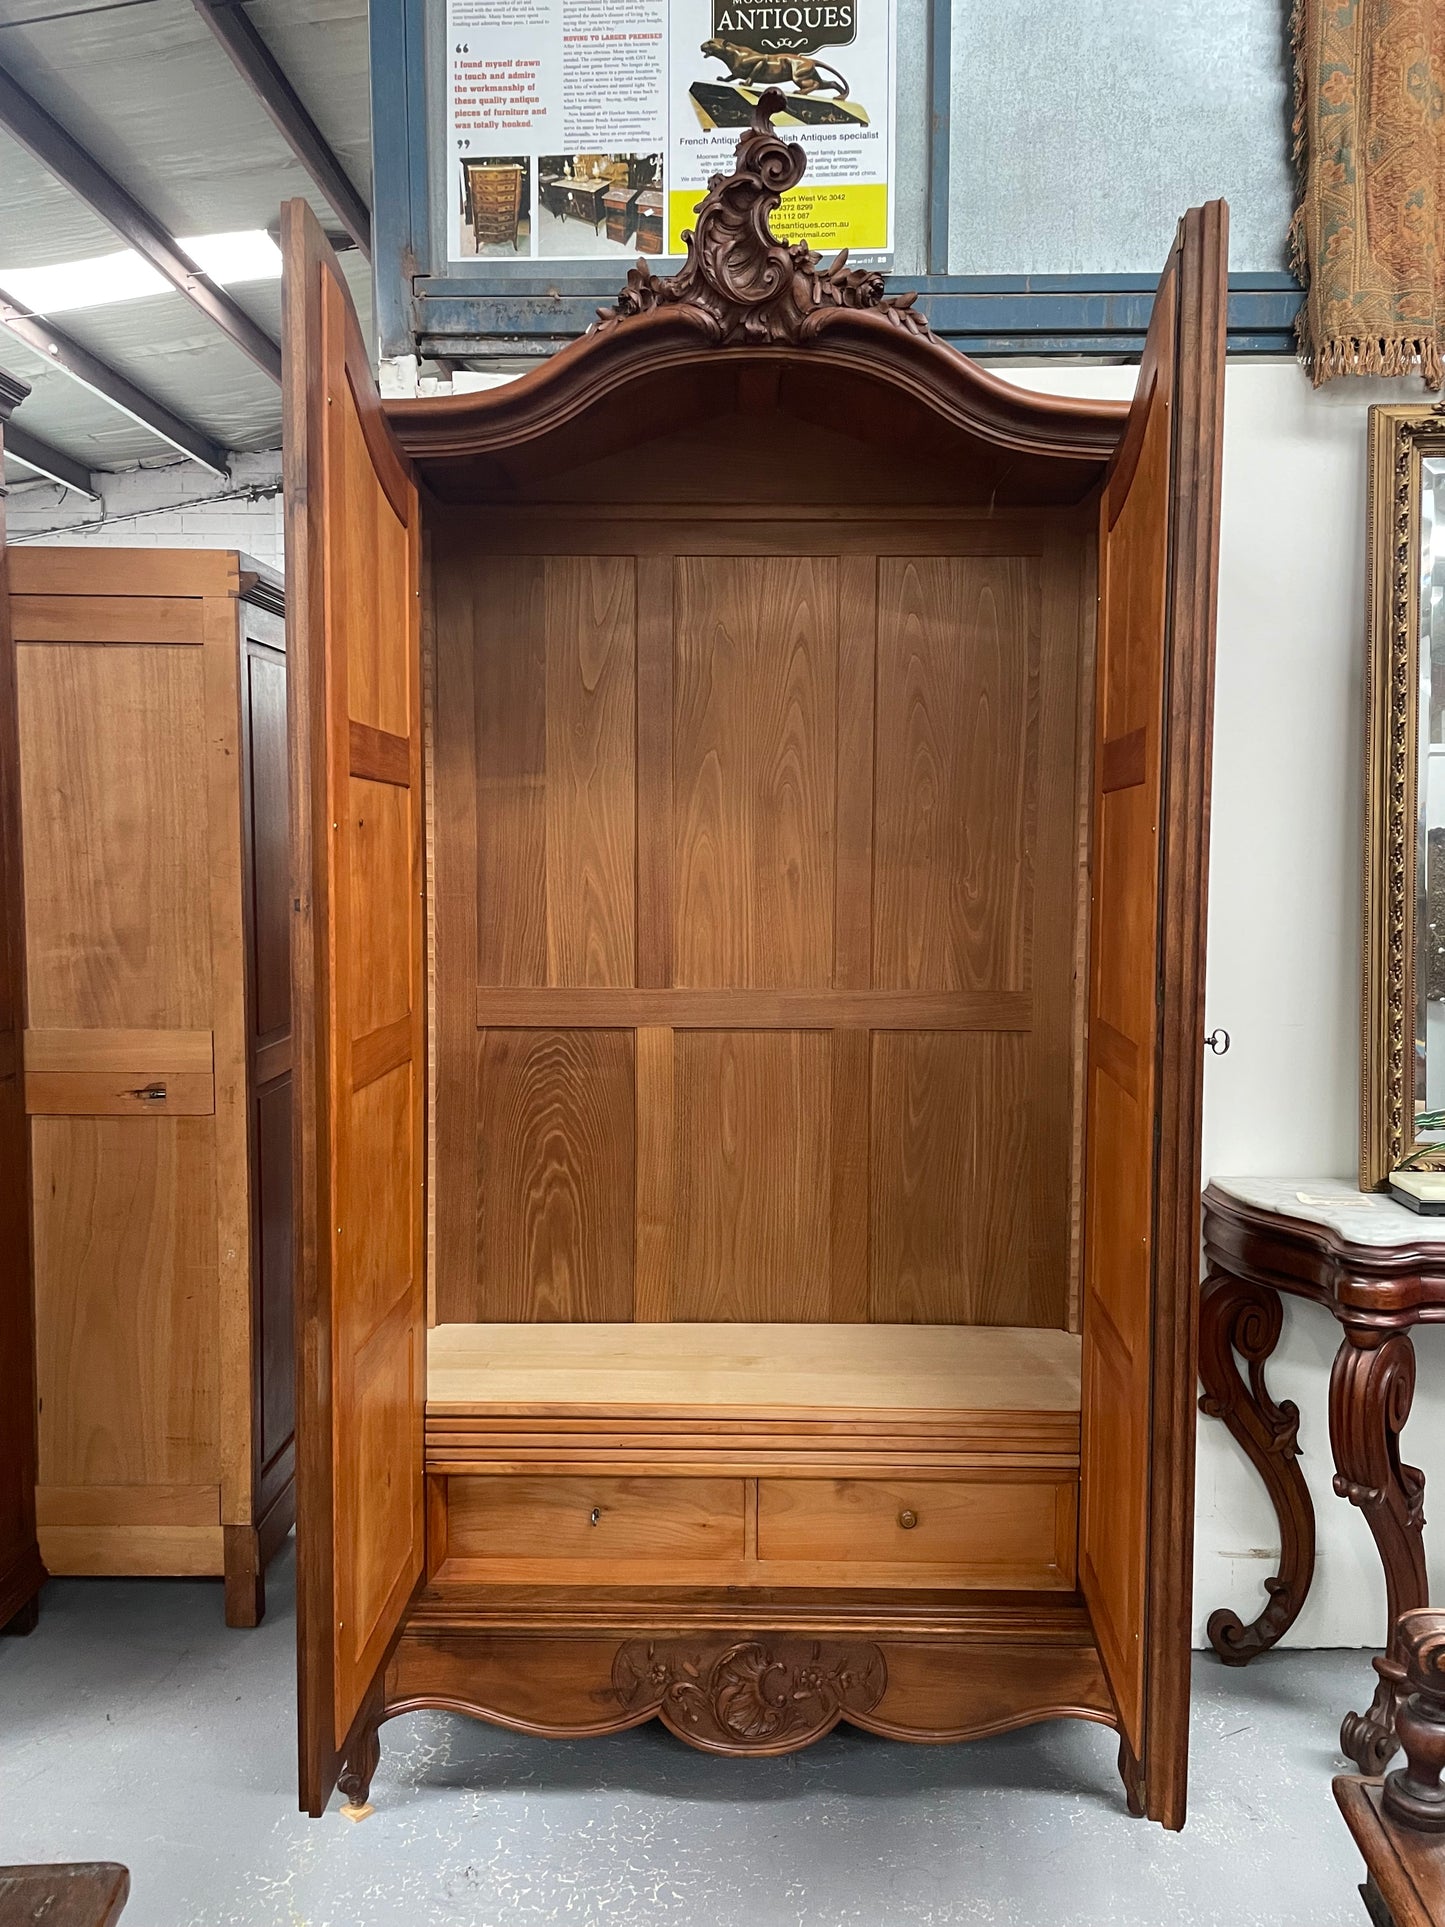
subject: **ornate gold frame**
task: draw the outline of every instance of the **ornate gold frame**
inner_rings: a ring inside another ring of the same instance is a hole
[[[1417,663],[1419,619],[1419,521],[1421,458],[1445,455],[1445,407],[1379,404],[1370,409],[1367,538],[1369,593],[1365,736],[1365,786],[1360,1185],[1377,1190],[1417,1145],[1411,1121],[1411,1064],[1414,1003],[1417,769]]]

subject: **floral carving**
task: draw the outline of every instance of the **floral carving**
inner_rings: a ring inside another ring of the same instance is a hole
[[[914,310],[915,292],[885,296],[880,273],[847,267],[848,251],[844,248],[827,267],[806,243],[786,244],[772,234],[768,221],[783,195],[803,178],[807,159],[798,143],[786,143],[771,125],[771,116],[787,104],[784,94],[770,88],[758,100],[751,125],[738,142],[734,174],[713,176],[697,212],[696,229],[685,231],[686,264],[672,277],[654,278],[645,257],[630,272],[614,308],[601,310],[591,332],[604,332],[637,316],[668,307],[680,307],[717,345],[794,343],[807,339],[827,312],[841,308],[874,311],[908,332],[928,335],[928,322]]]
[[[626,1712],[654,1711],[680,1737],[701,1748],[718,1751],[776,1753],[803,1746],[827,1732],[842,1716],[869,1712],[881,1699],[887,1680],[885,1660],[877,1645],[755,1637],[707,1644],[685,1639],[631,1640],[619,1646],[612,1668],[612,1690]]]

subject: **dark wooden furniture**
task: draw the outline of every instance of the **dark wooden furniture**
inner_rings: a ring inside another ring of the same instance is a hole
[[[1280,1572],[1266,1582],[1268,1605],[1247,1625],[1231,1609],[1218,1609],[1207,1623],[1211,1645],[1226,1663],[1241,1665],[1273,1645],[1297,1618],[1313,1574],[1315,1532],[1311,1499],[1297,1463],[1299,1414],[1293,1403],[1272,1400],[1264,1370],[1281,1334],[1281,1293],[1319,1304],[1333,1314],[1343,1330],[1330,1384],[1329,1426],[1337,1493],[1362,1510],[1379,1551],[1386,1578],[1388,1627],[1428,1598],[1423,1542],[1424,1475],[1400,1458],[1399,1437],[1409,1414],[1416,1380],[1411,1327],[1445,1319],[1445,1220],[1419,1217],[1384,1195],[1358,1192],[1341,1181],[1217,1180],[1205,1191],[1203,1227],[1207,1274],[1201,1297],[1199,1358],[1203,1411],[1222,1419],[1263,1478],[1280,1521]],[[1340,1746],[1365,1772],[1379,1772],[1395,1750],[1400,1683],[1386,1667],[1366,1712],[1345,1714]]]
[[[0,466],[0,1366],[7,1392],[0,1400],[0,1629],[23,1634],[33,1628],[44,1571],[39,1555],[35,1521],[36,1428],[30,1210],[29,1134],[23,1091],[24,927],[21,863],[19,731],[4,525],[5,487]],[[0,370],[0,456],[6,422],[30,389]]]
[[[520,381],[482,395],[382,405],[341,274],[305,202],[286,207],[286,441],[296,915],[300,1797],[319,1813],[335,1784],[364,1806],[386,1718],[438,1704],[537,1734],[608,1734],[654,1717],[703,1750],[769,1755],[806,1744],[842,1719],[894,1737],[952,1741],[1066,1714],[1114,1727],[1133,1810],[1181,1825],[1186,1771],[1203,928],[1224,301],[1223,205],[1186,215],[1163,277],[1132,406],[1030,396],[935,341],[906,298],[772,238],[765,223],[804,162],[771,128],[772,93],[698,216],[688,265],[666,282],[639,270],[590,334]],[[423,813],[422,676],[435,722]]]
[[[547,177],[541,185],[546,206],[561,220],[574,218],[587,222],[599,231],[604,215],[604,198],[611,184],[605,179],[586,180],[564,175]]]
[[[662,254],[664,245],[664,198],[660,189],[646,188],[638,193],[635,203],[636,241],[639,251],[646,254]]]
[[[1341,1776],[1332,1781],[1335,1796],[1366,1863],[1367,1879],[1360,1891],[1375,1927],[1445,1927],[1445,1789],[1440,1782],[1445,1763],[1445,1613],[1428,1609],[1408,1610],[1396,1623],[1392,1657],[1376,1662],[1407,1695],[1399,1709],[1398,1728],[1407,1763],[1381,1780]]]
[[[622,245],[632,239],[636,227],[636,208],[637,190],[626,186],[612,186],[604,197],[608,239]]]
[[[50,1865],[0,1866],[0,1927],[112,1927],[123,1911],[131,1887],[128,1869],[116,1863],[64,1863]]]
[[[517,249],[524,187],[524,168],[515,164],[491,163],[469,163],[465,171],[467,194],[467,215],[478,251],[486,244],[509,244]]]
[[[29,1133],[39,1435],[34,1489],[41,1555],[51,1574],[224,1574],[227,1623],[254,1626],[264,1609],[263,1569],[294,1518],[294,1379],[290,1199],[289,915],[284,618],[280,579],[237,553],[30,546],[10,553],[10,605],[20,720],[19,777],[26,966],[25,1095]]]

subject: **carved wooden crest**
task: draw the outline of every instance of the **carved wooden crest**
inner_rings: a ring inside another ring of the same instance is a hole
[[[911,334],[931,334],[927,321],[914,311],[915,292],[885,296],[880,273],[848,268],[846,248],[826,267],[806,243],[786,244],[771,233],[768,220],[784,193],[797,185],[805,173],[806,157],[798,143],[785,143],[771,124],[771,116],[786,106],[786,96],[771,87],[758,98],[751,125],[738,142],[734,173],[712,177],[694,229],[685,231],[686,264],[673,276],[655,279],[643,257],[632,269],[613,309],[601,310],[590,332],[604,332],[636,316],[673,306],[684,311],[719,345],[793,344],[808,339],[824,315],[838,309],[872,310]]]
[[[873,1643],[802,1639],[780,1635],[732,1639],[700,1637],[626,1641],[617,1649],[612,1670],[612,1690],[625,1712],[654,1711],[677,1736],[704,1750],[770,1754],[794,1750],[819,1738],[845,1716],[871,1711],[882,1697],[888,1678],[882,1651]]]

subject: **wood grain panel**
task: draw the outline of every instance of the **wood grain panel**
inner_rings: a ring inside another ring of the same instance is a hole
[[[224,1530],[223,1526],[127,1525],[53,1525],[39,1529],[40,1551],[48,1572],[60,1576],[220,1576],[224,1570]]]
[[[32,1030],[24,1033],[24,1055],[26,1072],[100,1072],[133,1070],[138,1072],[209,1074],[212,1068],[212,1036],[210,1031],[85,1029]]]
[[[356,903],[405,904],[411,896],[414,853],[414,813],[410,790],[352,775],[348,782],[350,888]],[[371,920],[357,930],[351,1018],[353,1042],[409,1017],[413,1006],[417,937],[413,920],[398,916]]]
[[[478,889],[485,910],[479,925],[478,979],[482,984],[628,985],[634,978],[636,643],[637,616],[633,564],[629,558],[522,558],[489,562],[475,605]]]
[[[1000,1474],[991,1479],[951,1480],[915,1476],[886,1479],[764,1479],[759,1482],[758,1548],[761,1561],[910,1565],[935,1568],[935,1582],[976,1586],[1070,1588],[1074,1579],[1072,1534],[1075,1480]]]
[[[633,1037],[624,1031],[482,1033],[476,1316],[502,1320],[628,1319],[633,1306],[634,1154]]]
[[[1028,1224],[1030,1125],[1027,1040],[1015,1037],[921,1032],[876,1034],[873,1040],[871,1186],[872,1318],[878,1322],[1018,1325],[1045,1321],[1060,1281],[1032,1276]]]
[[[644,1027],[635,1032],[636,1136],[636,1204],[634,1318],[640,1321],[664,1321],[672,1317],[676,1147],[675,1033],[669,1028]]]
[[[15,640],[20,643],[155,644],[199,645],[203,640],[204,602],[198,598],[61,594],[53,595],[16,595],[12,601]]]
[[[1022,992],[715,990],[683,989],[609,990],[529,990],[483,989],[476,994],[477,1022],[484,1027],[533,1028],[550,1023],[566,1027],[626,1027],[646,1025],[699,1029],[815,1029],[842,1026],[866,1029],[940,1029],[980,1031],[1029,1031],[1033,1023],[1032,999]]]
[[[215,1113],[215,1091],[212,1073],[147,1073],[129,1070],[110,1072],[26,1072],[25,1099],[27,1113],[33,1116],[209,1116]]]
[[[629,984],[634,979],[635,689],[636,606],[631,558],[562,558],[549,561],[546,573],[546,851],[549,981],[564,986]]]
[[[838,606],[837,564],[828,558],[778,557],[747,560],[683,556],[676,568],[674,739],[675,879],[674,982],[689,986],[800,987],[831,984],[833,972]]]
[[[446,524],[433,539],[431,558],[431,869],[429,895],[433,945],[429,990],[433,1084],[430,1109],[431,1314],[438,1323],[478,1316],[477,1242],[479,1169],[478,1082],[481,1054],[477,1031],[479,828],[477,648],[475,606],[483,575]]]
[[[347,637],[348,719],[395,736],[409,737],[413,727],[411,684],[405,655],[394,647],[393,615],[412,596],[409,535],[382,487],[348,487],[337,512],[336,535],[345,552],[363,562],[331,583],[336,628]],[[350,381],[343,382],[346,393],[334,393],[337,471],[351,479],[375,473]]]
[[[578,1559],[739,1557],[743,1551],[744,1483],[741,1479],[672,1478],[524,1477],[461,1477],[448,1480],[448,1556],[452,1558],[535,1558]]]
[[[36,1490],[36,1520],[43,1525],[132,1525],[187,1526],[220,1524],[219,1488],[214,1485],[153,1484],[139,1485],[38,1486]]]
[[[881,988],[1026,990],[1029,978],[1040,619],[1038,564],[1025,556],[919,557],[879,559],[873,982]]]
[[[683,1032],[676,1035],[676,1149],[673,1317],[692,1320],[751,1319],[827,1320],[830,1307],[831,1241],[831,1110],[830,1037],[821,1033]]]
[[[48,1486],[179,1484],[213,1484],[219,1479],[214,1127],[209,1119],[36,1119],[32,1126],[40,1482]]]
[[[125,647],[103,650],[59,645],[20,650],[18,661],[26,903],[28,1018],[34,1028],[210,1029],[212,1021],[209,895],[194,882],[209,875],[206,739],[202,651],[185,648]]]

